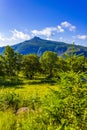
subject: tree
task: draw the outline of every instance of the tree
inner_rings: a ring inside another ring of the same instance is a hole
[[[69,70],[68,65],[66,60],[61,57],[59,57],[57,61],[57,67],[58,65],[57,69],[59,72],[64,71],[64,72]]]
[[[20,54],[16,52],[15,54],[15,58],[16,66],[15,65],[16,73],[17,77],[20,70],[21,72],[22,67],[22,63],[23,55]]]
[[[9,46],[6,46],[5,50],[4,51],[4,57],[5,71],[7,76],[11,79],[14,77],[12,76],[15,76],[18,69],[17,68],[17,57],[18,57],[17,53],[14,52],[14,49]]]
[[[48,78],[49,76],[51,78],[53,75],[53,70],[56,64],[57,58],[57,54],[55,52],[48,51],[44,52],[42,56],[40,58],[40,62],[44,71],[49,74]]]
[[[4,59],[2,55],[0,55],[0,76],[4,76],[5,75],[4,66]]]
[[[72,57],[67,59],[68,69],[69,67],[71,71],[72,70],[75,72],[85,72],[87,70],[86,67],[86,58],[83,56],[79,56],[73,55]]]
[[[25,55],[23,58],[23,71],[26,76],[31,79],[32,79],[35,73],[38,72],[40,65],[38,56],[34,54],[28,54],[30,55]]]

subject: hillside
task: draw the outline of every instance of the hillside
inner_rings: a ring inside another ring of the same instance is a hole
[[[68,44],[63,42],[59,42],[47,40],[42,39],[38,37],[35,37],[30,40],[25,41],[21,43],[18,43],[18,44],[11,46],[15,49],[14,50],[24,55],[25,54],[29,54],[34,53],[40,56],[41,54],[42,56],[43,52],[48,51],[52,51],[56,52],[58,56],[63,55],[65,53],[70,53],[72,49],[72,44]],[[75,45],[74,48],[75,52],[77,55],[82,54],[86,56],[87,58],[87,47],[86,47]],[[0,47],[0,54],[2,54],[4,50],[5,47]]]

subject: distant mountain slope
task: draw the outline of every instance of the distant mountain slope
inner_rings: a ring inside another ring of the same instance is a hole
[[[53,51],[57,53],[57,55],[63,55],[65,53],[69,53],[72,49],[72,44],[68,44],[63,42],[59,42],[47,40],[42,39],[38,37],[35,37],[30,40],[28,40],[18,44],[12,46],[13,49],[14,47],[14,50],[24,55],[25,54],[30,54],[34,53],[40,56],[41,54],[42,56],[43,52],[48,51]],[[78,55],[82,54],[86,56],[87,58],[87,47],[86,47],[75,45],[74,48],[75,48],[75,52],[77,55],[80,54]],[[1,47],[0,50],[0,54],[2,54],[4,50],[5,47]]]

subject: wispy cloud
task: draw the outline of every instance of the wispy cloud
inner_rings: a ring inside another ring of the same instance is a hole
[[[8,44],[10,45],[21,42],[25,40],[27,40],[31,38],[33,37],[31,36],[42,36],[43,38],[43,35],[46,39],[51,40],[56,40],[53,38],[61,37],[57,40],[64,41],[64,33],[65,35],[69,33],[68,31],[74,32],[76,30],[76,26],[75,26],[70,23],[66,21],[63,22],[62,22],[56,26],[46,27],[39,30],[35,29],[34,29],[31,31],[27,30],[29,31],[26,33],[25,32],[27,31],[21,31],[17,29],[11,30],[10,33],[11,37],[10,35],[9,37],[1,35],[1,32],[0,35],[0,43],[1,47],[3,45],[8,45]],[[78,37],[76,38],[81,39],[87,39],[87,36],[85,35],[78,35]],[[62,33],[63,33],[63,35],[59,35]]]
[[[5,37],[0,34],[0,41],[5,41]]]
[[[11,45],[22,41],[27,40],[31,38],[30,35],[25,33],[21,31],[19,31],[16,29],[13,30],[9,32],[11,32],[11,36],[10,37],[4,36],[3,37],[0,33],[0,46],[9,45],[7,44]]]
[[[76,37],[81,40],[87,40],[87,35],[77,35]]]
[[[15,29],[12,31],[10,31],[14,34],[13,35],[11,39],[15,40],[20,39],[25,40],[30,39],[30,36],[29,35]]]
[[[38,36],[42,35],[47,37],[48,38],[55,35],[56,33],[60,33],[65,31],[64,30],[59,24],[57,27],[47,27],[41,30],[33,30],[31,31],[32,35],[37,36]]]
[[[61,22],[61,27],[69,29],[69,31],[74,32],[76,30],[76,26],[75,26],[70,23],[66,21],[65,22]]]
[[[64,30],[59,24],[57,27],[57,31],[60,32],[64,32]]]
[[[76,30],[76,26],[75,26],[70,23],[66,21],[65,22],[61,22],[60,24],[55,27],[47,27],[41,30],[32,30],[31,32],[33,36],[46,36],[46,38],[48,38],[55,35],[56,33],[60,33],[65,32],[65,28],[67,28],[69,31],[74,32]]]
[[[31,33],[36,36],[39,35],[39,36],[42,35],[48,37],[53,36],[55,32],[56,30],[57,32],[57,28],[53,27],[47,27],[47,28],[40,30],[32,30]]]

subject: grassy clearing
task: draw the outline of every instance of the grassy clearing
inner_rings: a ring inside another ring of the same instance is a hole
[[[42,77],[37,79],[37,78],[33,80],[29,80],[22,77],[18,83],[12,83],[8,82],[5,84],[1,83],[0,92],[0,130],[86,130],[87,128],[87,102],[86,104],[87,98],[87,82],[79,81],[80,80],[79,75],[75,74],[72,72],[73,73],[63,74],[63,75],[61,79],[61,82],[56,80],[57,79],[48,79],[42,78]],[[17,110],[22,107],[26,107],[30,110],[28,112],[24,112],[17,115]],[[24,82],[19,82],[22,81]]]
[[[50,87],[51,88],[58,91],[59,87],[56,83],[53,83],[53,81],[48,81],[48,84],[45,80],[43,81],[39,79],[37,80],[31,80],[23,79],[23,83],[21,84],[12,86],[8,84],[9,85],[4,86],[3,84],[0,88],[0,130],[32,130],[37,129],[37,130],[41,129],[45,130],[47,126],[43,124],[42,116],[46,116],[44,112],[41,111],[43,111],[43,107],[42,102],[44,102],[44,97],[49,94]],[[16,114],[17,109],[22,108],[20,107],[25,107],[25,106],[29,108],[30,112],[26,114],[22,114],[18,116]]]
[[[8,92],[13,92],[18,94],[25,95],[24,98],[26,95],[26,98],[29,94],[31,96],[35,94],[36,94],[41,97],[44,97],[47,93],[48,95],[49,89],[50,88],[57,90],[59,89],[59,85],[56,83],[52,83],[53,81],[48,82],[44,80],[42,82],[39,78],[39,80],[30,80],[24,79],[23,82],[18,85],[10,86],[9,84],[5,86],[3,84],[0,88],[0,94]]]

